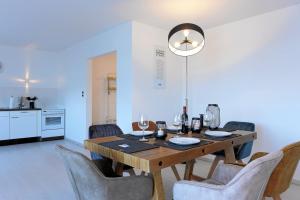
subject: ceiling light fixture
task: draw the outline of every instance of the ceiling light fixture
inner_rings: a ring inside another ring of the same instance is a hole
[[[204,32],[201,27],[198,26],[194,24],[188,23],[184,23],[174,27],[169,33],[168,37],[169,49],[174,53],[177,55],[187,57],[185,56],[190,56],[195,54],[202,50],[204,46],[205,42],[205,37]],[[180,45],[177,44],[179,43]]]
[[[169,33],[168,38],[168,44],[169,48],[174,54],[185,57],[186,59],[186,78],[185,83],[186,81],[185,94],[185,105],[187,109],[188,103],[188,97],[187,99],[188,93],[188,56],[194,55],[195,54],[199,52],[203,49],[205,42],[205,37],[204,32],[201,27],[191,23],[184,23],[174,27]]]

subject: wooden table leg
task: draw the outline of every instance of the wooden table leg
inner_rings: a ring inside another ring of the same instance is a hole
[[[191,180],[191,177],[192,175],[195,162],[194,158],[193,160],[189,161],[186,162],[185,172],[184,175],[184,180]]]
[[[236,161],[235,155],[234,153],[234,149],[233,145],[230,146],[225,149],[225,159],[224,163],[235,163]]]
[[[153,177],[154,181],[154,189],[153,200],[165,200],[165,196],[163,184],[162,179],[161,172],[160,170],[158,171],[152,172]]]

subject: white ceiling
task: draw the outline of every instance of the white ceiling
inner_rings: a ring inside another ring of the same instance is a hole
[[[179,23],[186,22],[191,22],[196,23],[205,29],[230,22],[300,3],[300,0],[0,0],[0,44],[18,46],[35,46],[40,49],[49,50],[59,50],[97,34],[97,33],[126,21],[134,20],[159,27],[168,30]]]

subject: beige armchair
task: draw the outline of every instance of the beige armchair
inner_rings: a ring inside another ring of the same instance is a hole
[[[187,181],[180,181],[176,183],[173,188],[173,196],[174,200],[191,200],[195,199],[208,200],[231,200],[235,199],[244,200],[258,200],[262,199],[265,189],[267,183],[269,179],[271,174],[283,156],[282,151],[278,151],[267,155],[256,160],[252,162],[245,167],[235,165],[225,164],[219,164],[213,174],[211,178],[203,182]]]
[[[286,191],[289,187],[292,181],[293,176],[297,167],[300,157],[300,142],[296,142],[287,146],[282,149],[284,155],[282,159],[275,169],[274,170],[270,178],[265,191],[264,196],[267,197],[271,197],[275,200],[281,200],[280,194]],[[264,156],[268,153],[262,152],[258,152],[252,156],[250,162],[262,156]]]

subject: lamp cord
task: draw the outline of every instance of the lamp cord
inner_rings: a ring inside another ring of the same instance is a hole
[[[185,89],[185,106],[188,107],[188,56],[186,56],[186,70],[184,71],[186,71],[185,75],[186,73],[185,82],[186,82],[185,85],[186,86]]]

